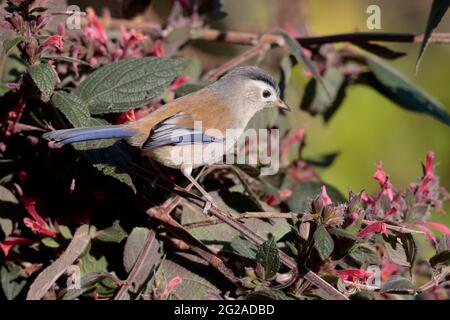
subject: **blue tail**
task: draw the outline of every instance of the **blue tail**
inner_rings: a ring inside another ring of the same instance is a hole
[[[91,140],[106,139],[117,139],[128,138],[134,136],[136,132],[128,127],[120,125],[110,125],[108,126],[99,126],[83,128],[79,128],[59,130],[48,132],[42,135],[44,139],[56,141],[57,143],[62,145]]]

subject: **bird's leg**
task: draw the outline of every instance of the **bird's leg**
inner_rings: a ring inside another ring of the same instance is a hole
[[[208,212],[212,205],[217,208],[218,208],[217,204],[215,202],[212,198],[208,193],[196,180],[192,175],[192,166],[190,166],[182,165],[180,169],[183,174],[198,190],[205,198],[207,202],[206,201],[205,206],[203,212],[206,213]]]

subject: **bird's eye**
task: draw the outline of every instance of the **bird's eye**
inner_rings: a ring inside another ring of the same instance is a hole
[[[268,90],[264,90],[262,94],[264,98],[269,98],[271,96],[271,92]]]

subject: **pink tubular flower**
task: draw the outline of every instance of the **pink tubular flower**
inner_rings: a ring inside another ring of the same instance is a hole
[[[424,177],[418,186],[415,191],[415,198],[417,202],[425,202],[436,201],[438,197],[439,193],[439,189],[438,178],[435,176],[433,163],[435,157],[433,152],[429,151],[427,154]]]
[[[164,50],[161,45],[161,41],[160,40],[156,40],[153,44],[153,45],[149,53],[149,56],[162,57],[165,55]]]
[[[19,121],[22,114],[26,106],[26,102],[25,100],[21,98],[17,104],[12,110],[7,113],[9,122],[5,129],[5,134],[6,136],[10,136],[14,134],[16,130],[16,126],[18,121]]]
[[[83,31],[86,36],[90,39],[92,40],[96,40],[102,44],[106,44],[108,38],[106,34],[105,30],[100,21],[96,15],[94,10],[90,7],[86,8],[88,23],[88,27],[84,28]]]
[[[267,197],[265,202],[269,205],[271,206],[279,204],[279,201],[275,195],[271,195]]]
[[[305,128],[303,127],[301,127],[291,136],[289,138],[285,143],[284,142],[280,148],[280,153],[283,154],[287,153],[295,142],[300,141],[302,141],[303,142],[305,138]]]
[[[431,230],[427,227],[425,225],[419,224],[414,224],[415,228],[425,233],[426,237],[432,242],[436,244],[437,242],[437,240],[435,236]]]
[[[387,181],[387,176],[383,169],[383,167],[382,162],[378,162],[376,166],[377,168],[376,172],[374,173],[373,178],[374,179],[379,182],[382,187]]]
[[[435,222],[431,221],[425,221],[424,223],[427,227],[431,227],[436,229],[442,233],[448,235],[450,235],[450,228],[440,223]]]
[[[22,197],[21,201],[24,205],[27,212],[31,215],[33,219],[28,218],[24,218],[23,220],[26,226],[31,229],[35,233],[50,237],[56,237],[56,233],[52,231],[48,225],[42,217],[37,212],[35,207],[36,201],[27,197]]]
[[[335,272],[337,276],[344,280],[352,281],[352,282],[358,279],[363,281],[367,281],[368,277],[372,276],[374,272],[369,272],[364,270],[358,269],[350,269],[346,270],[336,270]]]
[[[105,298],[100,297],[100,296],[97,291],[94,291],[93,296],[94,300],[100,301],[109,300],[111,299],[107,297]]]
[[[280,190],[279,193],[281,199],[283,199],[283,200],[291,197],[293,193],[292,190],[288,189],[283,189],[285,190]]]
[[[190,77],[185,75],[184,75],[177,77],[172,83],[170,86],[170,90],[174,91],[176,90],[184,84],[188,82],[190,79]]]
[[[134,110],[128,110],[130,111],[123,112],[120,114],[116,122],[117,125],[123,124],[128,122],[132,122],[136,121],[136,115]]]
[[[134,29],[132,29],[129,31],[125,30],[127,29],[122,25],[120,27],[121,36],[121,40],[125,48],[129,47],[133,47],[136,43],[145,41],[148,37],[139,32]]]
[[[164,298],[168,298],[175,288],[182,283],[182,278],[178,276],[175,276],[175,277],[168,281],[168,282],[161,296],[164,300]]]
[[[331,199],[327,193],[326,187],[327,186],[323,185],[321,191],[322,189],[321,193],[321,197],[325,205],[330,205],[332,204],[332,200]]]
[[[368,193],[362,192],[361,195],[361,201],[365,203],[367,205],[371,205],[375,202],[374,201],[369,195],[366,194]]]
[[[382,281],[386,281],[396,272],[400,269],[400,266],[394,263],[390,262],[388,262],[382,267],[381,272],[381,279]]]
[[[379,233],[382,234],[387,235],[387,228],[385,223],[381,221],[377,221],[377,222],[371,224],[358,233],[358,237],[362,238],[375,233]]]
[[[56,47],[59,51],[62,51],[64,48],[63,37],[60,35],[54,35],[50,36],[40,45],[39,50],[40,52],[44,51],[47,47],[52,46]]]
[[[435,157],[434,152],[430,151],[427,153],[426,164],[425,171],[425,175],[428,176],[433,174],[433,164]]]
[[[10,249],[17,245],[25,244],[29,244],[33,243],[33,240],[21,237],[7,237],[7,238],[0,242],[0,248],[6,257],[8,256]]]
[[[380,186],[382,187],[382,191],[381,191],[389,200],[391,203],[394,199],[394,192],[392,188],[392,186],[387,175],[383,169],[383,166],[381,161],[377,163],[377,169],[372,178],[379,182]]]
[[[398,212],[398,208],[395,206],[393,207],[392,207],[390,211],[385,215],[384,219],[385,221],[392,217],[393,216]]]

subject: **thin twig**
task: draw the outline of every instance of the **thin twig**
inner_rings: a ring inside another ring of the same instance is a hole
[[[450,274],[450,266],[448,266],[444,268],[436,275],[433,275],[432,279],[427,283],[421,286],[420,289],[422,292],[426,291],[431,290],[440,285],[443,280]]]
[[[238,219],[249,219],[256,218],[265,219],[278,218],[289,219],[293,218],[294,214],[289,213],[269,212],[246,212],[238,215]],[[191,229],[224,223],[224,222],[218,219],[208,220],[201,221],[185,224],[182,226],[186,229]]]
[[[384,42],[407,43],[422,43],[423,39],[423,35],[410,33],[366,32],[356,32],[354,33],[345,33],[320,36],[316,36],[298,37],[297,39],[301,45],[318,45],[330,43],[349,42]],[[260,35],[256,33],[235,31],[224,31],[215,29],[203,28],[205,29],[192,30],[192,38],[208,41],[216,41],[243,45],[256,46],[260,41]],[[145,21],[134,21],[112,18],[108,15],[104,15],[101,20],[106,29],[114,29],[123,26],[148,32],[152,34],[160,36],[162,33],[162,27],[157,23]],[[450,33],[434,33],[430,38],[429,43],[442,44],[450,44]],[[284,42],[281,36],[273,34],[265,35],[267,42],[277,46],[283,46]]]

